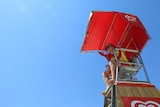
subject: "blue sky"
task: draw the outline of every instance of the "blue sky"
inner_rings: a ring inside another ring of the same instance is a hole
[[[104,65],[108,62],[97,53],[80,53],[80,49],[82,45],[88,22],[89,15],[92,10],[112,11],[116,11],[128,13],[138,16],[144,25],[151,37],[152,38],[146,46],[141,54],[150,78],[151,83],[155,85],[160,90],[159,68],[160,54],[159,48],[160,44],[159,39],[160,41],[160,17],[159,13],[160,7],[159,8],[160,1],[158,0],[150,1],[152,0],[142,0],[140,1],[132,0],[83,0],[10,0],[0,1],[0,50],[1,48],[0,57],[0,107],[102,107],[104,99],[100,93],[106,88],[102,78],[101,74],[105,69]]]

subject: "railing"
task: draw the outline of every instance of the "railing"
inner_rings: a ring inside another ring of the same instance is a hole
[[[143,63],[142,59],[138,50],[129,49],[121,48],[115,48],[114,53],[115,58],[117,63],[116,70],[116,81],[118,81],[118,80],[119,71],[118,73],[119,69],[120,66],[118,65],[125,64],[132,65],[132,67],[137,67],[137,69],[138,67],[137,72],[142,68],[140,67],[143,67],[146,77],[147,80],[150,84],[150,81],[146,70]],[[118,60],[115,50],[116,52],[117,50],[126,52],[135,53],[137,55],[137,59],[139,62],[140,63],[136,62],[123,62]]]

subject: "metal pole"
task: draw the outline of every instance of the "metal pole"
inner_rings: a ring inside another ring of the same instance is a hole
[[[116,54],[116,50],[114,48],[114,52],[113,50],[114,54],[114,56],[116,60],[116,83],[118,80],[118,73],[119,61]]]
[[[116,90],[115,85],[112,86],[111,99],[112,97],[111,102],[111,107],[116,107],[116,93],[115,88]]]
[[[143,67],[144,71],[148,82],[150,83],[149,77],[147,73],[146,69],[143,62],[141,55],[139,54],[140,63],[144,66]]]

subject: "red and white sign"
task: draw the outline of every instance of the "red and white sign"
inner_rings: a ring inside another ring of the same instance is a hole
[[[136,17],[128,15],[125,15],[125,17],[128,21],[137,22],[137,21]]]
[[[160,107],[160,98],[150,98],[136,97],[122,97],[122,102],[123,100],[124,107]]]

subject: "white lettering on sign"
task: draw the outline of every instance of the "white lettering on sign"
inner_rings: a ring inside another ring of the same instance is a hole
[[[137,17],[126,15],[125,14],[125,18],[129,21],[136,22],[137,21],[136,18]]]
[[[139,100],[135,100],[131,102],[131,107],[160,107],[160,104],[154,101],[148,101],[144,102]]]

